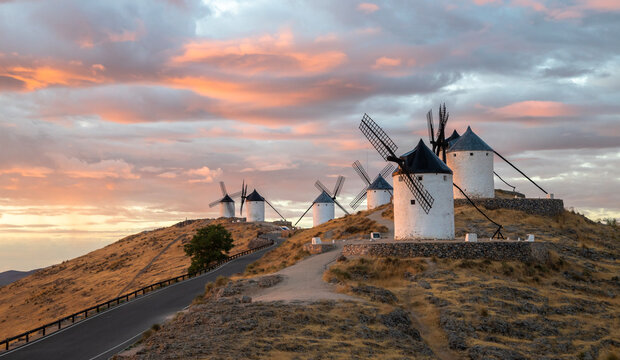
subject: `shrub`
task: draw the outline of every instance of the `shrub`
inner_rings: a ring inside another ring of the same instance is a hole
[[[219,224],[217,225],[212,225],[199,229],[190,242],[183,247],[187,255],[192,257],[189,269],[189,273],[195,273],[205,268],[211,263],[217,261],[226,259],[226,254],[233,246],[233,240],[229,231],[223,226]]]

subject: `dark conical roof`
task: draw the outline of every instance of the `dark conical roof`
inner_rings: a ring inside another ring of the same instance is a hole
[[[448,141],[449,146],[450,146],[456,142],[460,137],[460,135],[455,129],[452,134],[445,140]]]
[[[222,203],[226,203],[226,202],[230,203],[235,201],[227,194],[219,201]]]
[[[456,141],[452,144],[448,151],[448,152],[461,151],[493,151],[493,149],[487,144],[477,135],[473,131],[469,125],[466,132]]]
[[[321,191],[323,192],[315,199],[313,203],[334,203],[334,201],[325,191]]]
[[[417,146],[411,151],[399,157],[404,160],[407,167],[410,169],[411,173],[419,174],[424,173],[443,173],[452,174],[452,170],[427,147],[421,139]],[[402,173],[400,167],[393,173],[396,174]]]
[[[380,175],[378,175],[376,179],[371,183],[367,189],[368,190],[393,190],[393,187]]]
[[[265,199],[254,189],[252,193],[246,197],[246,201],[265,201]]]

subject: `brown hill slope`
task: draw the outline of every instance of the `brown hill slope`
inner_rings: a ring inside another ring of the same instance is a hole
[[[324,279],[339,284],[342,291],[365,300],[360,303],[327,301],[312,303],[254,303],[242,300],[244,293],[233,292],[238,283],[219,282],[205,296],[205,304],[197,304],[168,323],[134,350],[131,359],[149,359],[204,356],[216,358],[313,358],[504,359],[618,359],[620,348],[620,261],[619,233],[617,228],[595,223],[578,214],[567,212],[554,218],[527,215],[517,211],[495,210],[488,213],[506,226],[505,235],[515,238],[530,233],[551,244],[551,255],[548,263],[527,263],[515,261],[455,260],[428,258],[403,259],[387,258],[353,258],[339,261],[328,270]],[[300,248],[312,235],[347,237],[346,227],[356,228],[370,212],[363,212],[298,233],[246,271],[246,275],[273,272],[306,256]],[[494,231],[474,209],[464,206],[456,209],[456,229],[458,234],[475,231],[483,238]],[[379,210],[389,218],[391,211],[386,207]],[[223,300],[212,294],[232,297]],[[261,284],[261,280],[251,279],[246,281]]]
[[[182,222],[170,227],[144,232],[129,236],[105,247],[82,256],[38,271],[9,285],[0,288],[0,340],[75,312],[125,292],[131,291],[157,281],[183,274],[189,265],[190,260],[183,251],[183,244],[191,239],[197,229],[207,225],[221,223],[232,233],[235,245],[231,253],[239,252],[247,249],[248,244],[260,232],[267,232],[274,227],[268,224],[260,225],[252,223],[232,223],[224,219],[203,219],[199,220]]]

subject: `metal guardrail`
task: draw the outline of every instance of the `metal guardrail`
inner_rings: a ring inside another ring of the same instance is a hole
[[[63,324],[72,324],[88,318],[88,317],[124,303],[139,296],[194,277],[198,276],[216,269],[222,265],[238,258],[271,246],[276,242],[272,238],[270,243],[255,248],[231,255],[225,259],[198,272],[194,273],[188,273],[151,284],[142,288],[88,308],[77,312],[70,315],[12,337],[7,338],[0,342],[0,350],[3,346],[6,352],[11,349],[11,344],[14,343],[20,344],[12,348],[17,348],[26,344],[35,339],[39,339],[63,328]]]

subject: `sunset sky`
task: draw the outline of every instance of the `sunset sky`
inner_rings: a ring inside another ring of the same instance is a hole
[[[394,139],[402,153],[411,149],[421,137],[427,142],[425,113],[445,101],[451,115],[447,130],[463,132],[468,124],[493,148],[519,166],[556,197],[594,219],[620,215],[620,2],[616,0],[483,0],[358,2],[354,1],[212,1],[168,0],[84,1],[0,0],[0,271],[45,266],[83,254],[128,234],[193,218],[216,217],[217,210],[206,205],[220,196],[218,181],[225,181],[231,193],[239,189],[244,178],[294,222],[318,194],[313,185],[316,178],[333,187],[337,175],[347,176],[341,203],[348,204],[364,185],[349,165],[358,158],[373,175],[385,165],[356,127],[364,113],[370,114]],[[543,194],[497,158],[494,164],[499,174],[529,196],[542,198]]]

